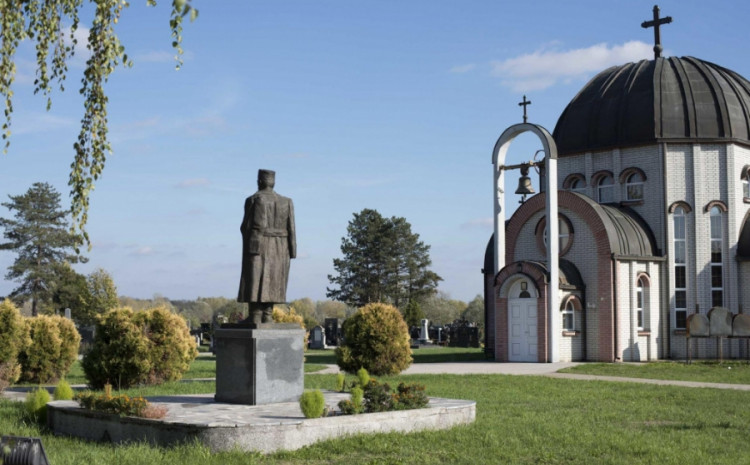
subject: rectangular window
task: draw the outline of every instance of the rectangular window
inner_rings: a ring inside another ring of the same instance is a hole
[[[686,328],[687,308],[687,263],[686,218],[684,209],[678,206],[673,213],[673,224],[674,270],[674,326],[677,330]]]
[[[723,216],[721,211],[718,206],[713,206],[710,211],[710,236],[711,258],[710,270],[711,272],[711,307],[724,306],[723,295],[723,256],[722,252],[723,246]]]
[[[675,328],[678,329],[685,329],[686,327],[686,318],[687,312],[684,310],[677,310],[675,313]]]
[[[743,196],[745,198],[750,198],[750,182],[747,180],[742,180]]]
[[[568,331],[572,331],[575,329],[574,326],[574,320],[572,312],[570,313],[564,313],[563,316],[563,329]]]
[[[641,331],[644,327],[643,320],[644,309],[643,294],[643,287],[639,285],[637,289],[636,296],[636,307],[637,329]]]

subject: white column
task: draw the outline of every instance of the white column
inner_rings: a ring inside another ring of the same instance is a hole
[[[513,139],[520,134],[528,131],[537,135],[542,143],[545,154],[547,186],[546,184],[547,250],[549,271],[548,296],[548,349],[547,359],[551,362],[558,362],[560,358],[559,353],[559,345],[561,334],[561,320],[558,307],[559,303],[559,237],[557,183],[557,152],[556,145],[550,133],[544,128],[538,125],[527,123],[521,123],[508,127],[499,138],[493,150],[493,184],[495,204],[494,209],[494,277],[505,265],[505,231],[504,192],[505,188],[503,170],[508,148]]]

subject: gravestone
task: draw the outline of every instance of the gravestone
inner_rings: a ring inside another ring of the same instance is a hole
[[[316,326],[310,330],[310,341],[309,345],[310,349],[324,349],[326,344],[325,331],[323,327],[319,326]]]
[[[425,344],[430,342],[429,329],[428,325],[430,320],[426,319],[422,319],[421,322],[420,332],[420,336],[419,338],[421,343]]]
[[[341,334],[341,320],[336,318],[326,318],[324,322],[325,330],[325,335],[326,341],[329,346],[337,346],[340,344]]]

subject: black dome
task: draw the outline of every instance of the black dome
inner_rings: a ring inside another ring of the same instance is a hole
[[[596,150],[651,144],[661,141],[686,142],[702,142],[731,141],[750,146],[750,81],[732,71],[712,63],[690,57],[673,57],[642,61],[609,68],[596,75],[570,102],[558,120],[553,134],[560,156]]]

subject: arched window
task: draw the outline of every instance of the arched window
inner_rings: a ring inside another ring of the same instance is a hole
[[[585,194],[586,183],[584,174],[579,173],[574,173],[567,176],[563,182],[563,189],[573,192],[577,192],[583,194]]]
[[[710,234],[711,256],[711,307],[724,306],[723,281],[723,217],[721,207],[714,205],[710,210]]]
[[[687,308],[687,282],[686,219],[686,214],[685,209],[681,206],[675,206],[673,213],[673,235],[674,257],[674,325],[676,329],[684,329],[686,326]]]
[[[643,176],[638,172],[634,172],[627,177],[625,185],[626,193],[626,201],[638,201],[643,200]]]
[[[585,189],[585,183],[586,182],[581,179],[578,178],[573,180],[570,184],[569,189],[572,192],[577,192],[582,193]]]
[[[750,201],[750,165],[743,167],[741,175],[741,179],[743,198],[748,201]]]
[[[596,183],[597,201],[600,203],[609,203],[614,202],[614,182],[612,176],[607,175],[603,175],[598,179]]]
[[[648,301],[646,293],[647,288],[647,284],[642,277],[638,279],[636,290],[636,320],[638,330],[644,330],[647,312],[647,303]]]
[[[562,327],[564,331],[575,331],[575,307],[573,299],[569,299],[562,310]]]

